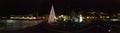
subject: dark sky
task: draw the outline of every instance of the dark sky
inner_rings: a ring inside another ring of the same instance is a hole
[[[98,9],[99,10],[100,9],[111,10],[106,12],[112,12],[112,10],[117,9],[119,9],[120,1],[118,0],[0,0],[0,15],[3,16],[11,14],[27,14],[37,11],[39,12],[39,15],[43,15],[43,14],[51,12],[50,11],[51,5],[53,4],[55,8],[56,13],[57,11],[61,12],[65,11],[69,11],[69,9],[79,8],[87,10],[85,9],[91,9],[95,10]]]

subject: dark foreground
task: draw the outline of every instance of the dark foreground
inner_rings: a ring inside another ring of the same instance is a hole
[[[50,25],[46,23],[42,23],[35,26],[29,27],[23,29],[17,30],[1,30],[0,33],[120,33],[120,27],[118,25],[114,25],[107,23],[101,22],[103,23],[94,23],[87,25],[89,26],[84,26],[80,25],[82,26],[79,25],[75,27],[70,27],[73,25],[69,24],[67,25],[69,26],[63,26],[57,25],[60,26],[59,28],[55,27],[51,27]],[[111,32],[108,31],[109,29],[110,31]]]

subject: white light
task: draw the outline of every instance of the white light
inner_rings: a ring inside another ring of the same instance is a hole
[[[63,20],[66,21],[66,19]]]
[[[111,32],[110,28],[108,31],[109,32]]]
[[[59,18],[55,17],[53,18],[57,19]]]
[[[83,18],[81,14],[80,13],[79,21],[82,22],[83,20]]]
[[[106,18],[110,18],[108,15]]]
[[[49,17],[48,19],[48,23],[51,23],[56,21],[55,16],[56,18],[55,14],[53,5],[52,5]]]
[[[16,22],[13,20],[7,20],[7,22]]]
[[[111,21],[119,21],[120,19],[111,19]]]
[[[61,15],[62,18],[64,15]]]

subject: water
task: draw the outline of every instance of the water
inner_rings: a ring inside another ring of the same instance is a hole
[[[1,23],[2,21],[3,25],[2,29],[5,30],[13,30],[22,29],[27,27],[31,27],[38,24],[42,22],[42,20],[0,20]]]

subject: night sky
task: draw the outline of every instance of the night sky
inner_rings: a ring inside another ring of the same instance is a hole
[[[58,11],[61,12],[66,12],[70,10],[71,9],[77,8],[81,8],[83,10],[90,10],[88,9],[97,10],[95,9],[99,10],[103,9],[101,10],[107,10],[107,12],[112,12],[119,9],[120,8],[119,4],[120,6],[120,1],[118,0],[0,0],[0,15],[3,16],[14,14],[19,15],[23,15],[32,13],[38,11],[39,15],[43,15],[50,12],[51,5],[53,4],[56,12]]]

